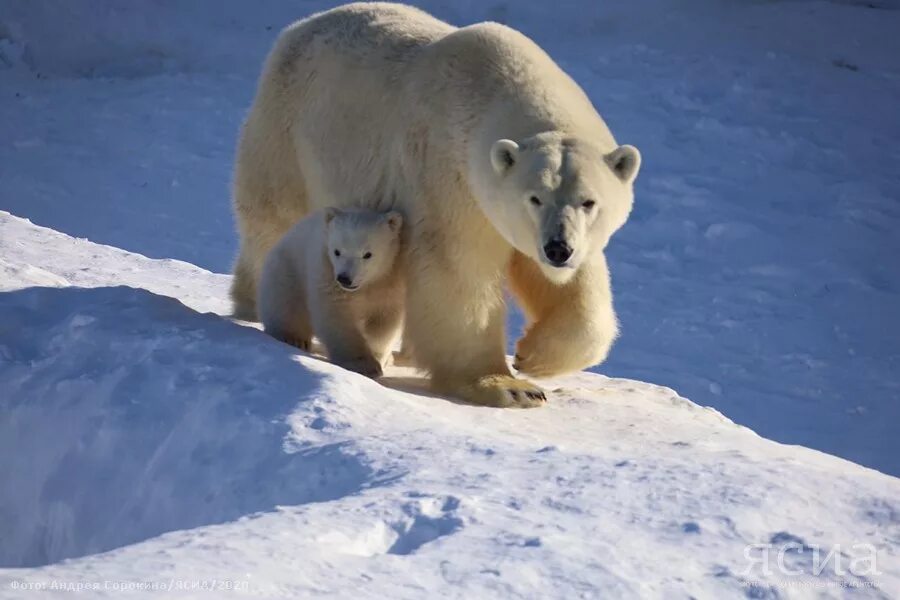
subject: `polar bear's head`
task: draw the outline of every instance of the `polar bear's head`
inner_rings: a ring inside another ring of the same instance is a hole
[[[325,212],[327,251],[337,284],[346,291],[354,291],[385,276],[391,271],[399,251],[402,216],[396,212],[385,213],[363,210],[344,211],[336,208],[327,208]]]
[[[519,141],[504,139],[494,142],[490,150],[490,175],[481,179],[484,188],[477,193],[482,208],[498,231],[518,250],[536,261],[549,279],[561,284],[572,277],[581,263],[593,252],[600,252],[607,244],[611,235],[625,223],[633,203],[632,185],[640,166],[640,154],[634,146],[623,145],[606,154],[592,144],[555,133],[545,133]]]

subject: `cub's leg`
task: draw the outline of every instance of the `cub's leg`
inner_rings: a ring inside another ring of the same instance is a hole
[[[316,335],[325,346],[329,359],[334,363],[342,367],[373,378],[380,377],[383,373],[381,364],[376,358],[362,332],[349,300],[338,295],[325,293],[320,297],[311,302],[310,309]]]
[[[392,348],[400,334],[403,323],[403,312],[396,307],[384,310],[379,310],[367,315],[363,322],[365,336],[369,343],[373,356],[378,360],[380,364],[385,365]]]
[[[395,365],[402,366],[415,366],[414,352],[412,348],[412,343],[407,332],[407,329],[404,325],[402,336],[400,350],[393,353],[393,361]]]
[[[309,352],[312,333],[304,283],[290,263],[290,259],[280,254],[276,248],[275,253],[263,268],[256,303],[260,319],[266,333],[277,339]]]
[[[259,293],[259,285],[267,256],[293,223],[288,220],[268,217],[264,220],[257,214],[258,221],[250,221],[247,216],[238,215],[241,236],[239,252],[233,268],[233,277],[230,293],[233,304],[233,317],[249,321],[261,320],[258,307]]]

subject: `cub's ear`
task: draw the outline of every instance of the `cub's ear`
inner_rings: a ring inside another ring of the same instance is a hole
[[[385,220],[390,230],[396,232],[401,228],[403,221],[403,217],[399,212],[391,211],[385,215]]]
[[[629,145],[622,145],[605,156],[606,162],[620,180],[627,184],[631,184],[637,176],[641,163],[641,157],[640,153],[636,147]]]
[[[325,209],[324,215],[324,219],[326,224],[330,224],[334,218],[343,214],[343,211],[335,207],[329,207]]]
[[[500,139],[493,144],[490,152],[492,165],[496,173],[500,175],[505,175],[515,164],[518,158],[519,146],[516,142],[508,139]]]

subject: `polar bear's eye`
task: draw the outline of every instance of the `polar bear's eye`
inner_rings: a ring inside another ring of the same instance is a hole
[[[340,250],[336,249],[334,250],[334,254],[336,257],[340,257],[341,253]]]
[[[363,255],[363,259],[367,260],[371,258],[372,257],[372,253],[371,252],[367,252]]]
[[[587,210],[589,211],[594,208],[594,207],[596,203],[594,200],[587,200],[582,203],[582,207]]]
[[[541,206],[541,202],[539,198],[536,196],[531,196],[530,199],[530,203],[535,206]]]

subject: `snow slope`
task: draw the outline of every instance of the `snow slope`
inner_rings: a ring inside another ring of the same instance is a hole
[[[295,351],[256,330],[223,318],[227,278],[178,261],[157,260],[77,239],[0,212],[0,383],[0,598],[71,597],[71,590],[87,588],[89,597],[209,597],[484,598],[722,597],[780,598],[845,597],[888,598],[900,591],[900,480],[819,452],[771,442],[664,387],[587,373],[545,382],[554,394],[547,408],[525,412],[463,406],[423,394],[416,374],[395,368],[381,384]],[[757,544],[779,551],[786,569],[763,570]],[[872,551],[871,564],[850,573],[848,564]],[[817,552],[836,552],[828,563],[818,563]]]
[[[491,18],[506,22],[535,38],[583,85],[622,141],[639,145],[645,158],[633,217],[610,245],[609,255],[624,334],[600,372],[666,384],[772,439],[816,448],[900,476],[900,270],[894,257],[900,255],[900,144],[900,5],[896,0],[735,2],[719,0],[668,0],[531,2],[428,0],[417,4],[458,25]],[[158,258],[177,258],[223,274],[229,269],[236,242],[228,200],[232,152],[238,123],[250,100],[260,64],[278,29],[292,20],[331,4],[323,1],[222,0],[212,12],[207,3],[145,0],[138,9],[113,0],[30,1],[0,1],[0,208],[55,229]]]

